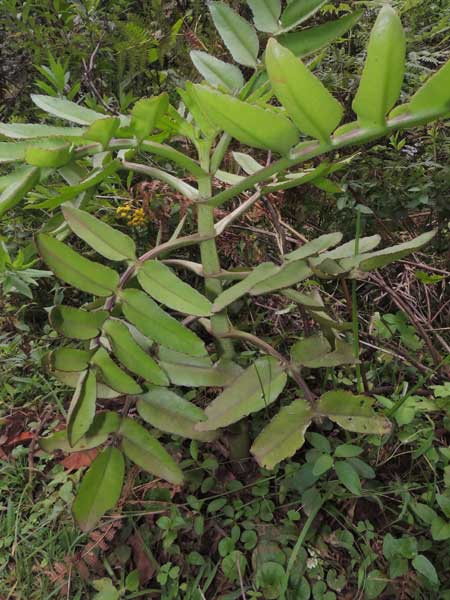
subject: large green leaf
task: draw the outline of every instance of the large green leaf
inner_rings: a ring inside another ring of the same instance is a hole
[[[107,118],[102,118],[92,123],[84,135],[86,139],[100,143],[105,148],[107,147],[112,137],[113,137],[120,125],[120,119],[115,117],[109,117]]]
[[[274,402],[285,387],[287,377],[281,365],[273,357],[265,356],[260,358],[246,370],[205,409],[207,420],[196,425],[197,431],[211,431],[231,424],[246,416],[262,409]]]
[[[327,339],[320,335],[314,335],[299,341],[291,349],[291,356],[293,361],[307,368],[325,368],[356,363],[352,345],[345,342],[339,339],[336,340],[336,348],[332,351],[331,347]]]
[[[176,485],[182,484],[183,476],[181,469],[175,461],[164,448],[147,430],[134,420],[128,418],[124,418],[120,428],[120,433],[122,437],[122,448],[127,457],[139,466],[152,474],[162,478]]]
[[[284,259],[289,261],[307,258],[315,254],[318,254],[326,250],[331,247],[335,246],[342,240],[343,234],[339,232],[334,232],[336,233],[325,234],[313,240],[306,243],[296,250],[289,253],[284,256]]]
[[[104,117],[102,114],[65,99],[56,97],[36,94],[32,94],[31,97],[32,101],[40,108],[48,113],[71,122],[83,125],[88,125]]]
[[[59,168],[70,162],[72,154],[71,145],[64,141],[55,140],[51,145],[47,144],[43,145],[35,144],[29,146],[25,153],[25,161],[32,166],[44,168]]]
[[[83,372],[74,372],[66,371],[52,370],[51,375],[65,385],[71,388],[76,389]],[[97,378],[96,395],[98,399],[112,399],[117,398],[122,394],[101,382]]]
[[[336,260],[355,256],[356,240],[352,240],[332,250],[327,252],[321,256],[319,256],[315,264],[319,264],[320,259],[329,259]],[[358,244],[359,253],[369,252],[378,246],[382,238],[377,234],[376,235],[360,238]]]
[[[418,114],[423,114],[425,118],[429,114],[434,114],[439,111],[443,113],[447,110],[450,114],[450,60],[428,79],[425,83],[414,95],[411,99],[408,106],[411,113]]]
[[[56,276],[65,282],[83,291],[102,297],[111,295],[117,288],[119,281],[119,277],[117,273],[108,267],[91,261],[85,258],[60,241],[45,234],[38,234],[36,244],[40,255]]]
[[[92,529],[106,512],[114,507],[119,499],[123,483],[125,466],[122,453],[116,448],[111,447],[104,450],[92,463],[82,481],[72,508],[73,514],[82,531],[88,531]]]
[[[190,387],[224,387],[231,384],[242,371],[241,367],[232,361],[225,359],[221,359],[213,366],[208,357],[196,358],[176,353],[165,348],[161,347],[159,353],[160,360],[159,363],[161,367],[167,374],[171,382],[176,385]]]
[[[29,142],[0,142],[0,163],[6,163],[10,162],[23,161],[25,158],[25,152],[29,146]]]
[[[250,24],[231,8],[223,2],[215,1],[209,3],[209,8],[215,25],[226,46],[237,63],[251,67],[256,66],[259,49],[259,43],[257,35],[254,29]]]
[[[194,65],[207,82],[214,86],[222,87],[233,93],[242,88],[244,84],[243,76],[239,68],[234,65],[226,63],[207,53],[195,50],[190,53],[191,59]]]
[[[249,292],[256,285],[262,281],[266,280],[272,276],[279,272],[279,267],[273,263],[262,263],[252,270],[246,278],[238,283],[228,288],[215,299],[213,306],[213,312],[219,312]]]
[[[281,20],[282,26],[286,29],[292,28],[306,20],[321,8],[328,0],[295,0],[290,2],[281,16]]]
[[[155,388],[138,398],[137,405],[138,412],[142,419],[159,430],[191,439],[195,439],[201,441],[212,441],[216,435],[212,432],[198,432],[195,428],[196,423],[203,421],[206,417],[201,409],[177,394],[169,390]]]
[[[272,469],[281,461],[294,455],[297,450],[303,446],[305,440],[304,435],[311,422],[313,414],[307,403],[302,399],[297,399],[289,405],[281,409],[268,425],[262,430],[252,445],[251,450],[260,465],[268,469]]]
[[[295,127],[286,117],[271,110],[239,100],[201,85],[194,85],[196,96],[204,107],[211,121],[230,135],[245,144],[261,149],[272,150],[281,154],[285,154],[298,142],[298,135]]]
[[[328,140],[330,135],[338,125],[343,115],[343,109],[339,102],[331,95],[318,78],[314,76],[308,68],[289,50],[281,45],[274,39],[270,39],[266,50],[265,61],[269,78],[276,96],[289,114],[299,130],[322,141]]]
[[[122,303],[122,307],[125,317],[140,331],[145,335],[158,343],[183,353],[195,356],[202,356],[206,354],[206,350],[202,341],[196,334],[182,325],[175,319],[166,313],[152,300],[142,291],[131,289],[127,289],[122,292],[120,296]]]
[[[19,176],[8,185],[0,195],[0,218],[9,210],[15,207],[23,198],[26,194],[34,188],[39,181],[40,177],[40,169],[34,167],[21,170]]]
[[[199,292],[176,276],[170,268],[159,261],[153,260],[144,263],[138,270],[137,277],[140,284],[147,293],[159,302],[173,309],[189,315],[204,316],[209,316],[211,313],[211,302]]]
[[[105,383],[113,389],[124,394],[139,394],[142,390],[140,386],[124,371],[118,367],[110,357],[107,351],[103,348],[99,348],[92,358],[91,362],[99,368],[102,378]]]
[[[288,287],[306,279],[312,275],[312,271],[305,260],[298,260],[296,261],[290,261],[278,268],[278,272],[252,287],[249,293],[253,296],[269,293]]]
[[[134,339],[127,326],[118,320],[109,319],[104,323],[103,330],[109,338],[113,354],[127,369],[151,383],[161,386],[167,386],[169,381],[165,373],[152,358],[137,343]]]
[[[372,407],[373,399],[362,395],[354,395],[350,392],[337,390],[328,392],[321,396],[317,405],[317,412],[335,422],[341,427],[349,431],[366,434],[378,434],[383,435],[389,433],[391,429],[391,424],[388,419],[375,413]]]
[[[0,123],[0,134],[13,139],[24,139],[54,137],[70,138],[74,137],[81,138],[87,129],[74,127],[60,127],[36,124],[28,124],[16,123],[8,124]]]
[[[62,305],[57,305],[51,310],[49,319],[51,324],[56,331],[68,338],[84,340],[91,339],[98,336],[103,323],[110,314],[106,311],[94,311],[90,312],[84,310]]]
[[[284,34],[277,38],[280,44],[281,44],[293,52],[299,58],[306,56],[329,44],[336,39],[342,36],[354,25],[359,21],[364,11],[358,10],[352,13],[333,21],[329,21],[323,24],[295,32]]]
[[[246,0],[252,11],[254,22],[257,29],[264,32],[273,33],[279,29],[279,20],[281,13],[281,0]]]
[[[120,424],[120,417],[116,412],[107,411],[96,414],[91,425],[85,435],[75,444],[72,447],[69,442],[67,430],[65,429],[56,432],[39,440],[39,445],[45,452],[50,453],[56,450],[61,450],[67,453],[86,450],[97,447],[105,442],[111,434],[118,431]]]
[[[71,446],[75,445],[88,430],[91,426],[95,415],[96,401],[96,378],[95,371],[90,369],[85,374],[80,377],[77,387],[72,398],[68,414],[68,422],[67,433],[69,442]]]
[[[86,212],[68,204],[62,207],[63,214],[66,221],[74,233],[88,244],[101,255],[113,261],[134,260],[136,257],[136,249],[134,241],[129,236],[124,234],[107,224]]]
[[[353,109],[362,125],[383,126],[386,120],[386,116],[398,100],[403,82],[405,63],[406,44],[404,31],[399,17],[392,7],[385,5],[381,9],[371,34],[367,52],[367,57],[358,91],[353,102]]]
[[[87,369],[94,350],[90,351],[66,347],[61,347],[52,352],[50,358],[52,366],[55,369],[63,371],[81,371]]]
[[[150,98],[144,98],[137,101],[131,112],[131,119],[130,128],[138,140],[141,141],[150,135],[157,125],[158,122],[167,111],[169,107],[169,100],[166,92],[160,95]]]

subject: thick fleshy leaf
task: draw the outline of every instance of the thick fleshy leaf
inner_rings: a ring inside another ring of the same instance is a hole
[[[88,370],[84,375],[80,377],[77,387],[72,398],[68,414],[68,424],[67,431],[69,443],[72,445],[76,444],[92,425],[95,414],[96,402],[96,376],[94,370]]]
[[[259,49],[259,41],[255,30],[250,24],[231,8],[223,2],[215,1],[209,3],[209,8],[215,25],[226,46],[237,63],[247,66],[252,67],[256,66]]]
[[[281,13],[281,0],[246,0],[251,9],[253,14],[253,19],[257,29],[264,32],[273,33],[279,29],[279,20]]]
[[[140,284],[147,293],[159,302],[175,310],[189,315],[204,316],[209,316],[211,313],[211,303],[208,299],[195,289],[183,281],[167,266],[160,261],[152,260],[144,263],[138,270],[137,277]]]
[[[253,296],[269,293],[288,287],[306,279],[312,275],[312,271],[305,260],[299,260],[297,261],[291,261],[278,268],[278,272],[252,287],[249,293]]]
[[[322,368],[333,367],[355,363],[354,351],[352,345],[345,342],[339,339],[336,340],[336,348],[332,351],[331,347],[327,339],[320,335],[316,335],[304,339],[296,343],[291,349],[291,357],[294,362],[308,368]]]
[[[224,359],[219,360],[215,365],[212,365],[208,357],[199,359],[179,354],[161,347],[159,353],[160,359],[159,363],[161,367],[167,374],[171,382],[176,385],[190,387],[224,387],[230,385],[242,371],[241,367],[232,361]]]
[[[36,244],[39,252],[42,258],[58,278],[67,283],[81,290],[94,295],[103,297],[111,295],[117,287],[119,282],[119,277],[117,273],[108,267],[91,261],[85,258],[60,241],[45,234],[38,234]]]
[[[260,163],[255,160],[252,156],[244,153],[237,152],[233,152],[233,157],[238,164],[243,170],[246,174],[251,175],[264,168]]]
[[[74,233],[88,244],[95,250],[104,257],[114,261],[134,260],[136,257],[136,249],[134,241],[128,236],[117,230],[83,210],[80,210],[68,204],[61,208],[66,221]]]
[[[318,259],[327,259],[336,260],[354,256],[355,255],[356,241],[352,240],[318,257]],[[381,241],[381,237],[377,233],[376,235],[360,238],[358,244],[359,253],[369,252],[378,246]],[[319,262],[314,263],[319,265]]]
[[[50,146],[49,144],[43,145],[34,144],[29,146],[25,153],[25,161],[32,166],[44,168],[59,168],[67,164],[71,159],[71,145],[63,141],[56,141]]]
[[[88,125],[105,116],[93,110],[79,105],[66,99],[50,96],[36,94],[32,94],[31,97],[32,101],[40,108],[50,114],[59,118],[67,120],[71,122],[83,125]]]
[[[195,439],[201,441],[211,441],[215,438],[215,434],[211,432],[198,432],[195,428],[196,423],[203,421],[206,418],[202,410],[184,398],[169,390],[161,389],[153,389],[138,398],[137,405],[138,412],[142,419],[159,430],[191,439]]]
[[[100,143],[105,148],[107,147],[112,137],[113,137],[120,125],[120,119],[115,117],[109,117],[107,118],[102,118],[92,123],[84,135],[86,139]]]
[[[341,264],[344,268],[349,269],[355,267],[363,271],[368,271],[380,268],[401,259],[418,250],[431,241],[437,233],[436,229],[423,234],[412,240],[371,253],[362,254],[355,257],[342,260]]]
[[[25,158],[25,153],[29,146],[29,142],[0,142],[0,163],[6,163],[10,162],[23,161]]]
[[[332,96],[317,77],[289,50],[281,45],[274,39],[270,39],[267,46],[265,60],[268,74],[275,94],[290,116],[300,131],[325,142],[336,128],[341,120],[343,113],[343,109],[339,102]]]
[[[251,451],[260,465],[268,469],[272,469],[281,461],[294,455],[296,451],[302,447],[305,440],[304,435],[311,422],[313,415],[311,409],[303,399],[297,399],[289,405],[282,408],[279,412],[261,432],[256,439],[251,447]]]
[[[120,417],[116,412],[108,411],[96,414],[92,423],[85,435],[75,444],[71,446],[68,439],[67,429],[61,430],[39,440],[39,445],[45,452],[50,453],[56,450],[61,450],[67,453],[72,452],[78,452],[94,448],[105,443],[109,436],[118,431],[120,424]]]
[[[260,358],[248,368],[205,409],[207,420],[196,425],[197,431],[209,431],[230,425],[244,417],[260,410],[274,402],[285,387],[287,376],[280,364],[273,357],[265,356]]]
[[[83,372],[75,372],[52,370],[51,375],[60,382],[71,388],[76,389],[81,376],[83,375]],[[97,378],[96,391],[96,396],[100,399],[113,399],[118,397],[122,394],[101,382]]]
[[[122,303],[122,309],[126,318],[142,333],[156,342],[180,352],[194,356],[204,356],[206,352],[203,342],[197,335],[187,328],[182,325],[175,319],[166,313],[150,298],[145,293],[138,290],[128,289],[122,292],[120,296]]]
[[[371,34],[367,52],[367,57],[358,91],[353,102],[353,109],[362,125],[382,126],[385,124],[387,115],[399,98],[404,76],[406,44],[405,35],[399,16],[392,7],[385,5],[381,9]]]
[[[57,349],[51,353],[50,359],[53,367],[55,369],[63,371],[81,371],[87,369],[93,353],[93,351],[65,347]]]
[[[342,36],[359,21],[364,11],[358,10],[337,20],[329,21],[321,25],[282,35],[277,38],[280,44],[292,51],[299,58],[306,56],[316,51]]]
[[[15,180],[12,181],[0,195],[0,218],[9,210],[13,208],[22,200],[25,195],[35,187],[39,181],[40,177],[40,168],[32,167],[29,169],[23,169]]]
[[[372,407],[373,399],[360,395],[354,395],[350,392],[337,390],[328,392],[321,396],[317,405],[317,412],[335,422],[341,427],[349,431],[366,434],[378,434],[383,435],[389,433],[391,429],[391,424],[388,419],[375,413]]]
[[[450,111],[450,60],[428,79],[425,83],[414,95],[411,99],[408,106],[411,113],[415,114],[423,114],[425,118],[429,114],[435,114],[439,112],[445,113]]]
[[[57,305],[51,310],[49,319],[51,324],[56,331],[68,338],[84,340],[91,339],[98,336],[103,323],[110,314],[106,311],[94,311],[90,312],[84,310],[62,305]]]
[[[114,508],[120,497],[123,483],[125,466],[123,455],[117,448],[110,447],[104,450],[92,463],[82,481],[72,508],[75,519],[82,531],[90,531],[108,510]]]
[[[281,292],[284,296],[294,301],[307,308],[319,310],[324,308],[324,303],[320,295],[316,290],[310,293],[300,292],[296,290],[291,289],[287,289]]]
[[[127,369],[151,383],[161,386],[167,386],[169,383],[167,376],[150,355],[145,352],[137,343],[134,339],[127,326],[118,320],[114,319],[109,319],[104,323],[103,330],[109,339],[113,353],[116,357]]]
[[[183,475],[181,469],[175,461],[167,452],[161,444],[147,430],[134,420],[129,418],[124,418],[121,425],[119,434],[122,436],[122,448],[127,457],[136,464],[153,475],[160,477],[176,485],[180,485],[183,480]]]
[[[303,259],[319,253],[323,252],[329,248],[337,245],[342,240],[343,234],[339,232],[326,234],[306,243],[296,250],[286,254],[284,258],[289,261]]]
[[[141,141],[150,135],[157,125],[158,122],[167,111],[169,107],[169,101],[167,93],[164,93],[160,95],[150,98],[144,98],[136,102],[131,112],[131,121],[130,125],[131,129],[138,140]]]
[[[96,365],[100,371],[103,381],[113,389],[124,394],[139,394],[142,390],[140,386],[124,371],[118,367],[110,357],[107,351],[103,348],[99,348],[92,358],[92,364]]]
[[[222,94],[205,86],[194,85],[196,96],[205,108],[211,120],[228,134],[245,144],[261,149],[272,150],[281,154],[285,154],[298,142],[298,134],[295,127],[286,117],[271,110],[239,100],[228,95]]]
[[[233,93],[242,88],[244,84],[244,79],[242,74],[238,67],[220,60],[213,56],[205,52],[193,50],[190,54],[193,64],[206,81],[212,85],[222,87]]]
[[[284,11],[281,16],[281,21],[283,28],[290,29],[296,26],[306,20],[313,15],[325,4],[327,0],[295,0],[290,2]]]
[[[246,278],[238,283],[228,288],[215,299],[213,306],[213,312],[219,312],[246,294],[249,293],[252,288],[261,282],[266,280],[272,276],[279,272],[279,267],[273,263],[262,263],[252,270]]]
[[[75,137],[81,138],[87,129],[74,127],[60,127],[36,124],[26,124],[18,123],[8,124],[0,123],[0,134],[13,139],[24,139],[54,137],[70,138]]]

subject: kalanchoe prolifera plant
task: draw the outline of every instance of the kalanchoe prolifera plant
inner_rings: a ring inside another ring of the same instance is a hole
[[[74,122],[76,127],[23,124],[1,125],[1,134],[23,141],[0,144],[1,157],[25,163],[2,180],[1,212],[14,205],[29,191],[59,174],[68,184],[31,207],[62,210],[36,239],[37,250],[46,264],[61,281],[96,298],[82,307],[56,305],[49,314],[52,326],[63,337],[84,341],[85,349],[63,345],[48,357],[53,374],[75,389],[68,416],[67,429],[42,440],[42,447],[48,451],[59,448],[69,451],[104,446],[82,481],[73,509],[81,528],[88,531],[118,500],[123,482],[125,457],[154,475],[181,485],[183,472],[164,447],[138,420],[127,417],[127,409],[134,400],[140,419],[161,431],[208,443],[223,429],[276,402],[288,383],[296,388],[297,400],[283,407],[253,442],[251,450],[259,463],[269,469],[301,448],[306,428],[315,420],[326,418],[352,432],[383,434],[391,429],[388,419],[374,411],[372,398],[336,389],[316,397],[303,377],[302,369],[358,364],[357,344],[349,343],[344,332],[352,327],[329,316],[319,292],[311,293],[300,284],[309,278],[354,279],[401,258],[423,246],[435,235],[433,231],[398,246],[376,250],[381,238],[376,235],[343,243],[341,233],[326,234],[281,257],[278,264],[268,262],[236,272],[222,269],[215,240],[262,196],[322,179],[345,164],[323,160],[317,167],[299,173],[292,168],[350,146],[358,146],[391,132],[430,122],[450,114],[450,61],[404,104],[394,108],[401,91],[405,62],[405,39],[399,16],[388,6],[382,8],[372,32],[360,84],[353,105],[356,121],[342,125],[343,108],[299,58],[283,44],[285,35],[268,40],[262,65],[257,62],[258,49],[251,25],[218,1],[211,4],[215,23],[233,57],[239,61],[252,53],[255,75],[245,84],[234,67],[194,55],[194,61],[211,85],[187,83],[179,92],[185,113],[171,106],[166,95],[138,101],[129,116],[107,117],[63,99],[38,96],[33,101],[51,115]],[[197,232],[182,236],[184,218],[169,239],[137,257],[134,240],[90,214],[90,192],[111,174],[123,171],[166,183],[196,206]],[[319,325],[323,333],[297,342],[286,356],[252,333],[241,331],[231,323],[226,309],[240,298],[279,293],[302,306]],[[301,6],[316,10],[322,2],[290,2],[280,19],[279,1],[250,2],[257,26],[274,33],[298,22],[306,13],[287,19]],[[231,174],[220,168],[232,140],[279,156],[263,167],[251,155],[236,151],[233,156],[245,175]],[[224,389],[204,410],[182,396],[185,388],[220,387]],[[86,258],[62,241],[72,232],[116,268]],[[126,396],[123,410],[96,413],[96,400]],[[237,348],[243,342],[261,352],[252,365],[243,370]],[[201,259],[198,263],[175,257],[176,250],[198,245]],[[244,200],[217,223],[213,210],[246,194]],[[202,292],[184,282],[186,270],[205,280]],[[184,137],[197,152],[197,160],[177,148]],[[225,181],[229,186],[214,193],[213,178]],[[174,166],[172,170],[154,165],[159,157]]]

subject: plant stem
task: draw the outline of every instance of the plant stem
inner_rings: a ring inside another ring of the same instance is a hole
[[[359,321],[358,314],[357,291],[356,287],[357,283],[356,279],[352,279],[352,314],[353,336],[353,346],[356,363],[355,365],[356,369],[357,385],[357,389],[358,393],[364,392],[364,389],[361,371],[361,366],[359,362],[360,347],[359,340]],[[357,208],[356,221],[355,244],[354,255],[356,256],[359,252],[359,243],[361,235],[361,212]]]

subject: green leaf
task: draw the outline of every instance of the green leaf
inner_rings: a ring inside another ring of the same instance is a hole
[[[335,350],[331,352],[331,347],[328,341],[321,335],[308,337],[296,343],[291,349],[291,354],[292,360],[305,367],[312,368],[324,368],[333,367],[355,363],[354,351],[352,345],[337,338]]]
[[[210,316],[212,304],[206,297],[176,276],[170,268],[159,261],[152,260],[146,262],[138,268],[137,277],[139,282],[143,289],[151,296],[159,302],[175,310],[189,315],[204,316]]]
[[[191,59],[195,67],[207,82],[214,86],[222,87],[231,92],[234,92],[242,88],[244,84],[244,78],[239,68],[234,65],[226,63],[207,53],[195,50],[190,53]]]
[[[137,139],[141,141],[150,135],[163,115],[165,115],[169,107],[169,99],[167,93],[162,94],[151,98],[144,98],[136,102],[131,112],[131,120],[130,127]]]
[[[92,364],[96,365],[100,371],[104,382],[113,389],[124,394],[139,394],[142,390],[140,386],[124,371],[118,367],[110,357],[107,351],[103,348],[99,348],[95,353],[91,360]]]
[[[120,497],[124,476],[124,459],[122,453],[116,448],[111,447],[104,450],[92,463],[82,481],[73,505],[72,510],[76,521],[82,530],[86,532],[92,529],[106,512],[115,506]]]
[[[160,348],[160,366],[167,374],[172,384],[189,387],[224,387],[230,385],[242,371],[241,367],[232,361],[225,359],[219,360],[215,365],[207,364],[199,364],[192,361],[192,357],[184,357],[184,355],[173,356],[167,355],[167,349]],[[191,359],[191,361],[187,361],[186,358]]]
[[[29,146],[29,142],[0,142],[0,163],[6,163],[10,162],[23,161],[25,158],[25,153]]]
[[[268,469],[272,469],[281,461],[294,455],[296,451],[302,447],[305,440],[304,435],[311,422],[312,416],[311,410],[307,403],[301,399],[297,399],[287,406],[282,408],[266,427],[261,432],[256,439],[251,447],[251,451],[260,465]]]
[[[22,169],[19,176],[8,185],[0,195],[0,218],[8,211],[13,208],[22,200],[24,196],[36,186],[40,178],[40,169],[36,168]]]
[[[119,600],[121,595],[117,589],[113,586],[111,579],[105,578],[98,580],[94,580],[92,583],[99,592],[93,596],[92,600]]]
[[[299,58],[306,56],[329,44],[342,36],[359,21],[364,11],[358,10],[339,19],[327,22],[323,24],[296,32],[284,34],[277,38],[280,44],[292,51]]]
[[[82,350],[73,348],[63,347],[52,352],[50,358],[52,366],[55,369],[63,371],[81,371],[87,369],[93,353],[93,351]]]
[[[181,436],[189,439],[193,439],[201,441],[211,441],[216,437],[214,433],[208,432],[202,433],[197,431],[195,428],[196,423],[205,420],[204,412],[199,408],[172,391],[163,389],[153,389],[148,392],[140,396],[137,403],[137,410],[142,419],[159,430]]]
[[[342,444],[337,446],[333,455],[337,458],[348,458],[358,456],[363,452],[362,448],[358,446],[350,444]]]
[[[386,587],[389,581],[385,574],[380,571],[375,569],[368,573],[365,585],[365,596],[366,600],[372,600],[379,599],[381,595]]]
[[[71,122],[83,125],[88,125],[104,117],[102,114],[65,99],[51,96],[32,94],[31,97],[32,101],[41,109],[50,114],[59,118],[67,120]]]
[[[254,22],[257,29],[264,32],[273,33],[279,29],[279,20],[281,13],[281,4],[280,0],[246,0],[252,11]]]
[[[281,16],[281,21],[283,28],[288,29],[294,28],[296,26],[312,16],[325,4],[327,0],[295,0],[289,3]]]
[[[112,352],[121,363],[130,371],[141,377],[145,380],[156,385],[166,386],[170,383],[164,371],[158,365],[137,343],[134,339],[127,326],[118,320],[114,319],[108,319],[103,326],[103,330],[107,335],[111,344]]]
[[[100,143],[105,148],[107,147],[112,137],[113,137],[120,125],[120,119],[113,117],[106,118],[102,118],[92,123],[84,135],[85,138],[92,141]]]
[[[334,467],[339,480],[352,494],[359,496],[361,495],[361,484],[359,476],[357,472],[354,468],[349,462],[345,461],[336,461]]]
[[[288,287],[306,279],[312,275],[312,271],[305,260],[299,260],[297,261],[290,261],[278,268],[278,272],[269,277],[252,287],[249,293],[253,296],[265,294]]]
[[[83,374],[83,372],[73,372],[54,370],[50,372],[52,376],[65,385],[71,388],[76,388],[79,382],[80,378]],[[113,399],[119,397],[120,393],[106,385],[102,383],[97,380],[96,391],[97,398],[102,399]]]
[[[212,309],[214,313],[219,312],[249,292],[257,284],[268,279],[273,275],[279,272],[279,267],[273,263],[262,263],[252,270],[247,277],[238,283],[228,288],[219,295],[215,300]]]
[[[416,92],[409,102],[408,107],[411,113],[416,114],[422,113],[425,118],[428,114],[433,115],[437,112],[445,113],[450,111],[450,60],[428,79],[424,85]]]
[[[339,232],[326,234],[306,243],[296,250],[289,253],[284,256],[284,260],[290,261],[303,259],[319,253],[323,252],[329,248],[337,245],[342,240],[343,234]]]
[[[412,565],[417,572],[427,578],[432,584],[437,585],[439,584],[439,578],[435,568],[428,558],[423,555],[419,554],[412,559]]]
[[[450,497],[441,494],[437,494],[436,496],[436,500],[439,506],[445,515],[446,517],[450,519]]]
[[[58,278],[67,283],[81,290],[94,295],[102,297],[109,296],[115,291],[119,283],[119,277],[117,273],[108,267],[91,261],[85,258],[60,241],[45,234],[39,234],[36,241],[36,245],[42,258]]]
[[[312,472],[314,476],[319,477],[323,475],[333,467],[334,463],[333,457],[329,454],[321,454],[317,459],[314,464]]]
[[[318,257],[318,260],[316,264],[320,264],[319,259],[328,259],[337,260],[352,257],[355,255],[356,241],[354,239],[330,251],[329,251]],[[382,238],[377,234],[376,235],[360,238],[358,242],[359,253],[369,252],[378,246]]]
[[[268,75],[275,94],[301,132],[323,141],[327,141],[330,135],[336,128],[341,120],[343,113],[343,109],[339,102],[331,95],[318,78],[314,76],[308,68],[289,50],[279,44],[273,37],[267,44],[265,59]]]
[[[377,415],[372,409],[373,399],[360,395],[354,395],[349,391],[329,391],[320,397],[317,407],[318,413],[337,423],[341,427],[349,431],[367,434],[377,434],[384,435],[390,433],[391,425],[389,420],[382,416]]]
[[[100,254],[106,258],[115,261],[136,260],[136,249],[134,241],[129,236],[124,234],[86,212],[68,204],[62,207],[62,211],[65,219],[74,233]]]
[[[208,420],[196,425],[197,431],[211,431],[231,424],[250,414],[260,410],[274,402],[285,387],[287,377],[282,367],[273,357],[265,356],[260,358],[246,370],[206,408],[205,413]]]
[[[94,420],[96,404],[96,376],[94,370],[88,370],[84,375],[80,377],[77,387],[72,398],[68,414],[68,421],[67,434],[69,442],[71,446],[75,445],[90,428]]]
[[[45,452],[50,453],[56,450],[61,450],[67,453],[72,452],[76,452],[91,449],[103,444],[108,439],[109,435],[118,431],[120,424],[120,416],[115,412],[107,411],[95,415],[92,423],[85,435],[75,444],[71,446],[68,439],[67,430],[61,430],[39,440],[39,445]]]
[[[127,457],[136,464],[150,473],[166,480],[176,485],[180,485],[183,480],[183,475],[179,466],[159,442],[147,430],[134,420],[127,417],[123,419],[120,430],[122,437],[122,448]]]
[[[298,133],[292,123],[284,116],[270,109],[263,108],[221,93],[202,85],[194,85],[196,96],[208,114],[210,120],[227,133],[244,144],[261,149],[272,150],[280,154],[286,154],[298,142]]]
[[[82,138],[86,131],[84,128],[68,127],[60,127],[36,124],[24,124],[20,123],[6,124],[0,123],[0,134],[12,139],[26,139],[52,137],[72,138],[73,137]]]
[[[69,338],[76,339],[85,340],[94,338],[98,336],[103,323],[110,314],[106,311],[99,311],[89,312],[84,310],[62,305],[57,305],[51,310],[49,318],[52,327],[59,333]]]
[[[255,160],[252,156],[244,153],[238,152],[233,152],[233,158],[243,170],[246,174],[251,175],[264,168],[260,163]]]
[[[446,521],[438,516],[431,521],[431,535],[434,541],[442,541],[450,539],[450,522]]]
[[[353,102],[353,109],[362,125],[375,126],[384,126],[387,115],[399,98],[404,76],[406,44],[404,31],[399,16],[391,6],[384,5],[381,9],[371,34],[367,52],[367,56],[358,91]]]
[[[166,313],[152,300],[143,292],[131,289],[127,289],[122,292],[120,296],[122,303],[122,309],[126,318],[142,333],[158,343],[182,353],[194,356],[204,356],[206,352],[204,345],[201,339],[190,330],[182,325],[175,319]]]
[[[65,165],[70,161],[72,153],[71,149],[71,145],[65,142],[55,140],[52,146],[48,145],[30,145],[25,153],[25,161],[32,166],[44,168],[59,168]]]
[[[230,53],[236,62],[245,66],[254,67],[256,66],[259,49],[259,43],[257,35],[254,29],[250,24],[231,8],[222,2],[214,1],[216,2],[209,2],[209,7],[214,24]]]

